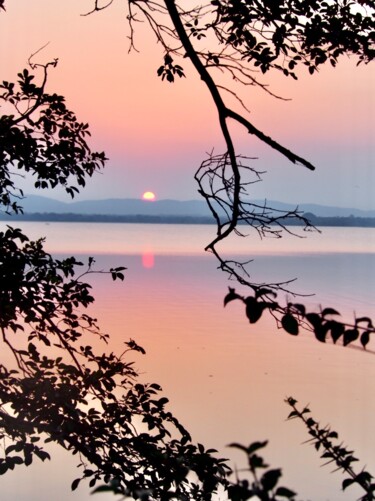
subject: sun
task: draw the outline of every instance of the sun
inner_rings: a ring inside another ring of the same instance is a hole
[[[154,201],[155,199],[155,194],[151,191],[147,191],[143,193],[142,198],[143,200],[148,201]]]

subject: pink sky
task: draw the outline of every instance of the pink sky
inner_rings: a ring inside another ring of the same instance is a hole
[[[30,54],[50,42],[38,57],[43,62],[55,57],[59,58],[59,66],[51,73],[49,89],[65,95],[69,106],[76,112],[81,120],[89,122],[93,135],[91,144],[95,149],[105,150],[110,161],[103,174],[90,181],[80,198],[139,197],[146,190],[153,190],[159,198],[193,199],[198,197],[193,175],[210,150],[221,151],[223,146],[214,108],[207,91],[187,62],[183,61],[187,77],[172,84],[162,82],[155,73],[163,58],[162,48],[156,45],[146,25],[140,24],[135,38],[139,53],[128,54],[128,27],[124,2],[116,2],[106,11],[87,17],[79,16],[93,4],[90,0],[55,2],[47,0],[18,0],[6,3],[7,12],[0,15],[0,56],[2,72],[1,79],[14,80],[17,72],[24,67]],[[301,167],[295,167],[242,131],[236,132],[238,152],[259,157],[254,165],[261,170],[268,170],[264,182],[256,185],[252,193],[255,198],[276,199],[295,203],[310,202],[374,209],[374,176],[370,168],[374,166],[375,134],[374,105],[375,67],[356,67],[354,61],[345,61],[335,70],[327,67],[314,77],[303,75],[297,83],[280,75],[267,75],[264,79],[276,93],[294,99],[290,102],[279,101],[253,88],[243,89],[241,94],[251,111],[250,118],[257,127],[298,154],[307,158],[317,166],[317,171],[312,173]],[[50,192],[43,191],[44,196],[57,196]],[[30,184],[26,184],[26,191],[30,191]]]

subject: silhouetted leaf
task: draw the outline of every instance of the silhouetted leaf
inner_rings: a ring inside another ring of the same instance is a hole
[[[76,490],[81,480],[82,479],[77,478],[79,479],[75,479],[72,483],[71,485],[71,489],[72,491]]]
[[[361,334],[360,340],[361,344],[365,349],[370,340],[370,333],[369,331],[365,331]]]
[[[229,293],[225,296],[224,301],[224,307],[231,301],[238,299],[242,299],[242,297],[238,295],[235,291],[235,289],[229,287]]]
[[[351,478],[346,478],[348,479],[344,479],[342,483],[342,489],[344,490],[348,487],[354,483],[355,483],[355,479]]]
[[[306,312],[306,309],[304,305],[303,304],[295,303],[290,303],[290,307],[294,308],[300,315],[305,316]]]
[[[252,470],[254,470],[258,468],[266,468],[269,466],[264,462],[263,458],[254,453],[253,454],[249,456],[249,465]]]
[[[275,493],[275,496],[286,497],[284,498],[290,499],[297,495],[296,494],[295,492],[287,488],[283,487],[278,487]]]
[[[317,340],[321,342],[325,343],[326,339],[326,336],[329,329],[329,327],[326,322],[325,324],[317,325],[314,329],[314,333]]]
[[[288,313],[282,317],[281,322],[282,326],[286,332],[287,332],[292,335],[298,335],[299,331],[298,321],[296,319],[292,314]]]
[[[268,491],[272,490],[276,486],[278,481],[282,474],[281,473],[281,469],[275,469],[265,472],[261,478],[261,482],[265,490]]]
[[[245,299],[246,307],[246,314],[248,318],[250,323],[256,323],[260,318],[263,312],[264,307],[263,304],[257,302],[257,301],[254,297],[250,296]]]
[[[268,443],[267,439],[266,441],[261,442],[257,441],[250,444],[247,448],[247,452],[249,455],[260,449],[265,447]]]
[[[247,454],[248,454],[248,448],[245,446],[241,444],[237,443],[231,443],[227,445],[229,446],[227,447],[236,448],[240,450],[241,450]]]
[[[306,318],[311,324],[314,328],[316,327],[320,327],[322,320],[320,316],[316,313],[308,313],[307,315],[306,313]]]
[[[373,328],[372,320],[368,317],[359,317],[361,318],[357,318],[355,324],[356,322],[356,326],[359,323],[366,322],[368,327],[369,328]]]
[[[321,314],[323,317],[327,315],[340,315],[340,313],[334,309],[332,308],[324,308]]]
[[[344,339],[343,343],[345,347],[346,346],[357,339],[359,337],[359,333],[358,329],[349,329],[344,331]]]
[[[331,336],[334,343],[336,343],[339,338],[343,335],[345,331],[345,327],[344,326],[341,322],[331,321],[329,323],[329,327],[331,332]]]
[[[356,475],[355,479],[358,483],[363,484],[368,484],[371,482],[372,476],[369,472],[365,471],[363,471]]]
[[[300,417],[300,413],[298,411],[294,410],[290,412],[287,419],[292,419],[296,417]]]

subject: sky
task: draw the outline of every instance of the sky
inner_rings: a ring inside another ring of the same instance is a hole
[[[92,0],[13,0],[5,3],[6,12],[0,12],[0,48],[1,80],[15,81],[17,72],[26,67],[29,56],[48,43],[35,59],[42,63],[58,57],[60,63],[50,74],[47,90],[64,95],[69,107],[76,112],[79,119],[90,124],[92,135],[90,144],[93,149],[106,152],[109,161],[104,171],[88,181],[78,200],[101,198],[140,198],[145,191],[153,191],[158,199],[199,199],[194,173],[210,151],[222,152],[224,148],[215,109],[208,92],[186,59],[182,63],[187,77],[171,84],[158,78],[156,72],[163,60],[163,52],[145,23],[137,23],[135,35],[136,51],[129,53],[129,29],[126,17],[126,2],[118,0],[107,10],[86,17],[80,16],[92,7]],[[239,153],[255,157],[254,167],[265,172],[262,182],[251,186],[250,197],[294,203],[313,203],[370,209],[375,209],[375,104],[375,64],[356,67],[356,60],[343,59],[337,68],[323,68],[317,76],[302,75],[297,82],[277,74],[268,74],[261,79],[276,93],[292,101],[278,100],[253,87],[242,88],[240,94],[250,111],[248,117],[255,126],[297,154],[311,161],[317,167],[314,172],[292,164],[236,126],[233,130]],[[67,201],[69,197],[62,192],[43,191],[37,193]],[[31,180],[22,183],[26,192],[33,193]]]

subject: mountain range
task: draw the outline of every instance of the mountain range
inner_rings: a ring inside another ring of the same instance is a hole
[[[25,214],[42,213],[95,215],[119,215],[175,216],[209,217],[211,214],[204,200],[194,200],[182,201],[167,199],[163,200],[149,201],[128,198],[122,199],[115,198],[111,199],[64,202],[43,196],[27,195],[20,203],[24,209]],[[297,207],[301,212],[314,214],[319,217],[356,217],[371,218],[375,217],[375,210],[362,210],[354,208],[345,208],[307,203],[302,203]],[[294,210],[297,205],[275,201],[267,201],[267,206],[275,209],[286,210]],[[264,205],[264,200],[254,200],[254,204]]]

